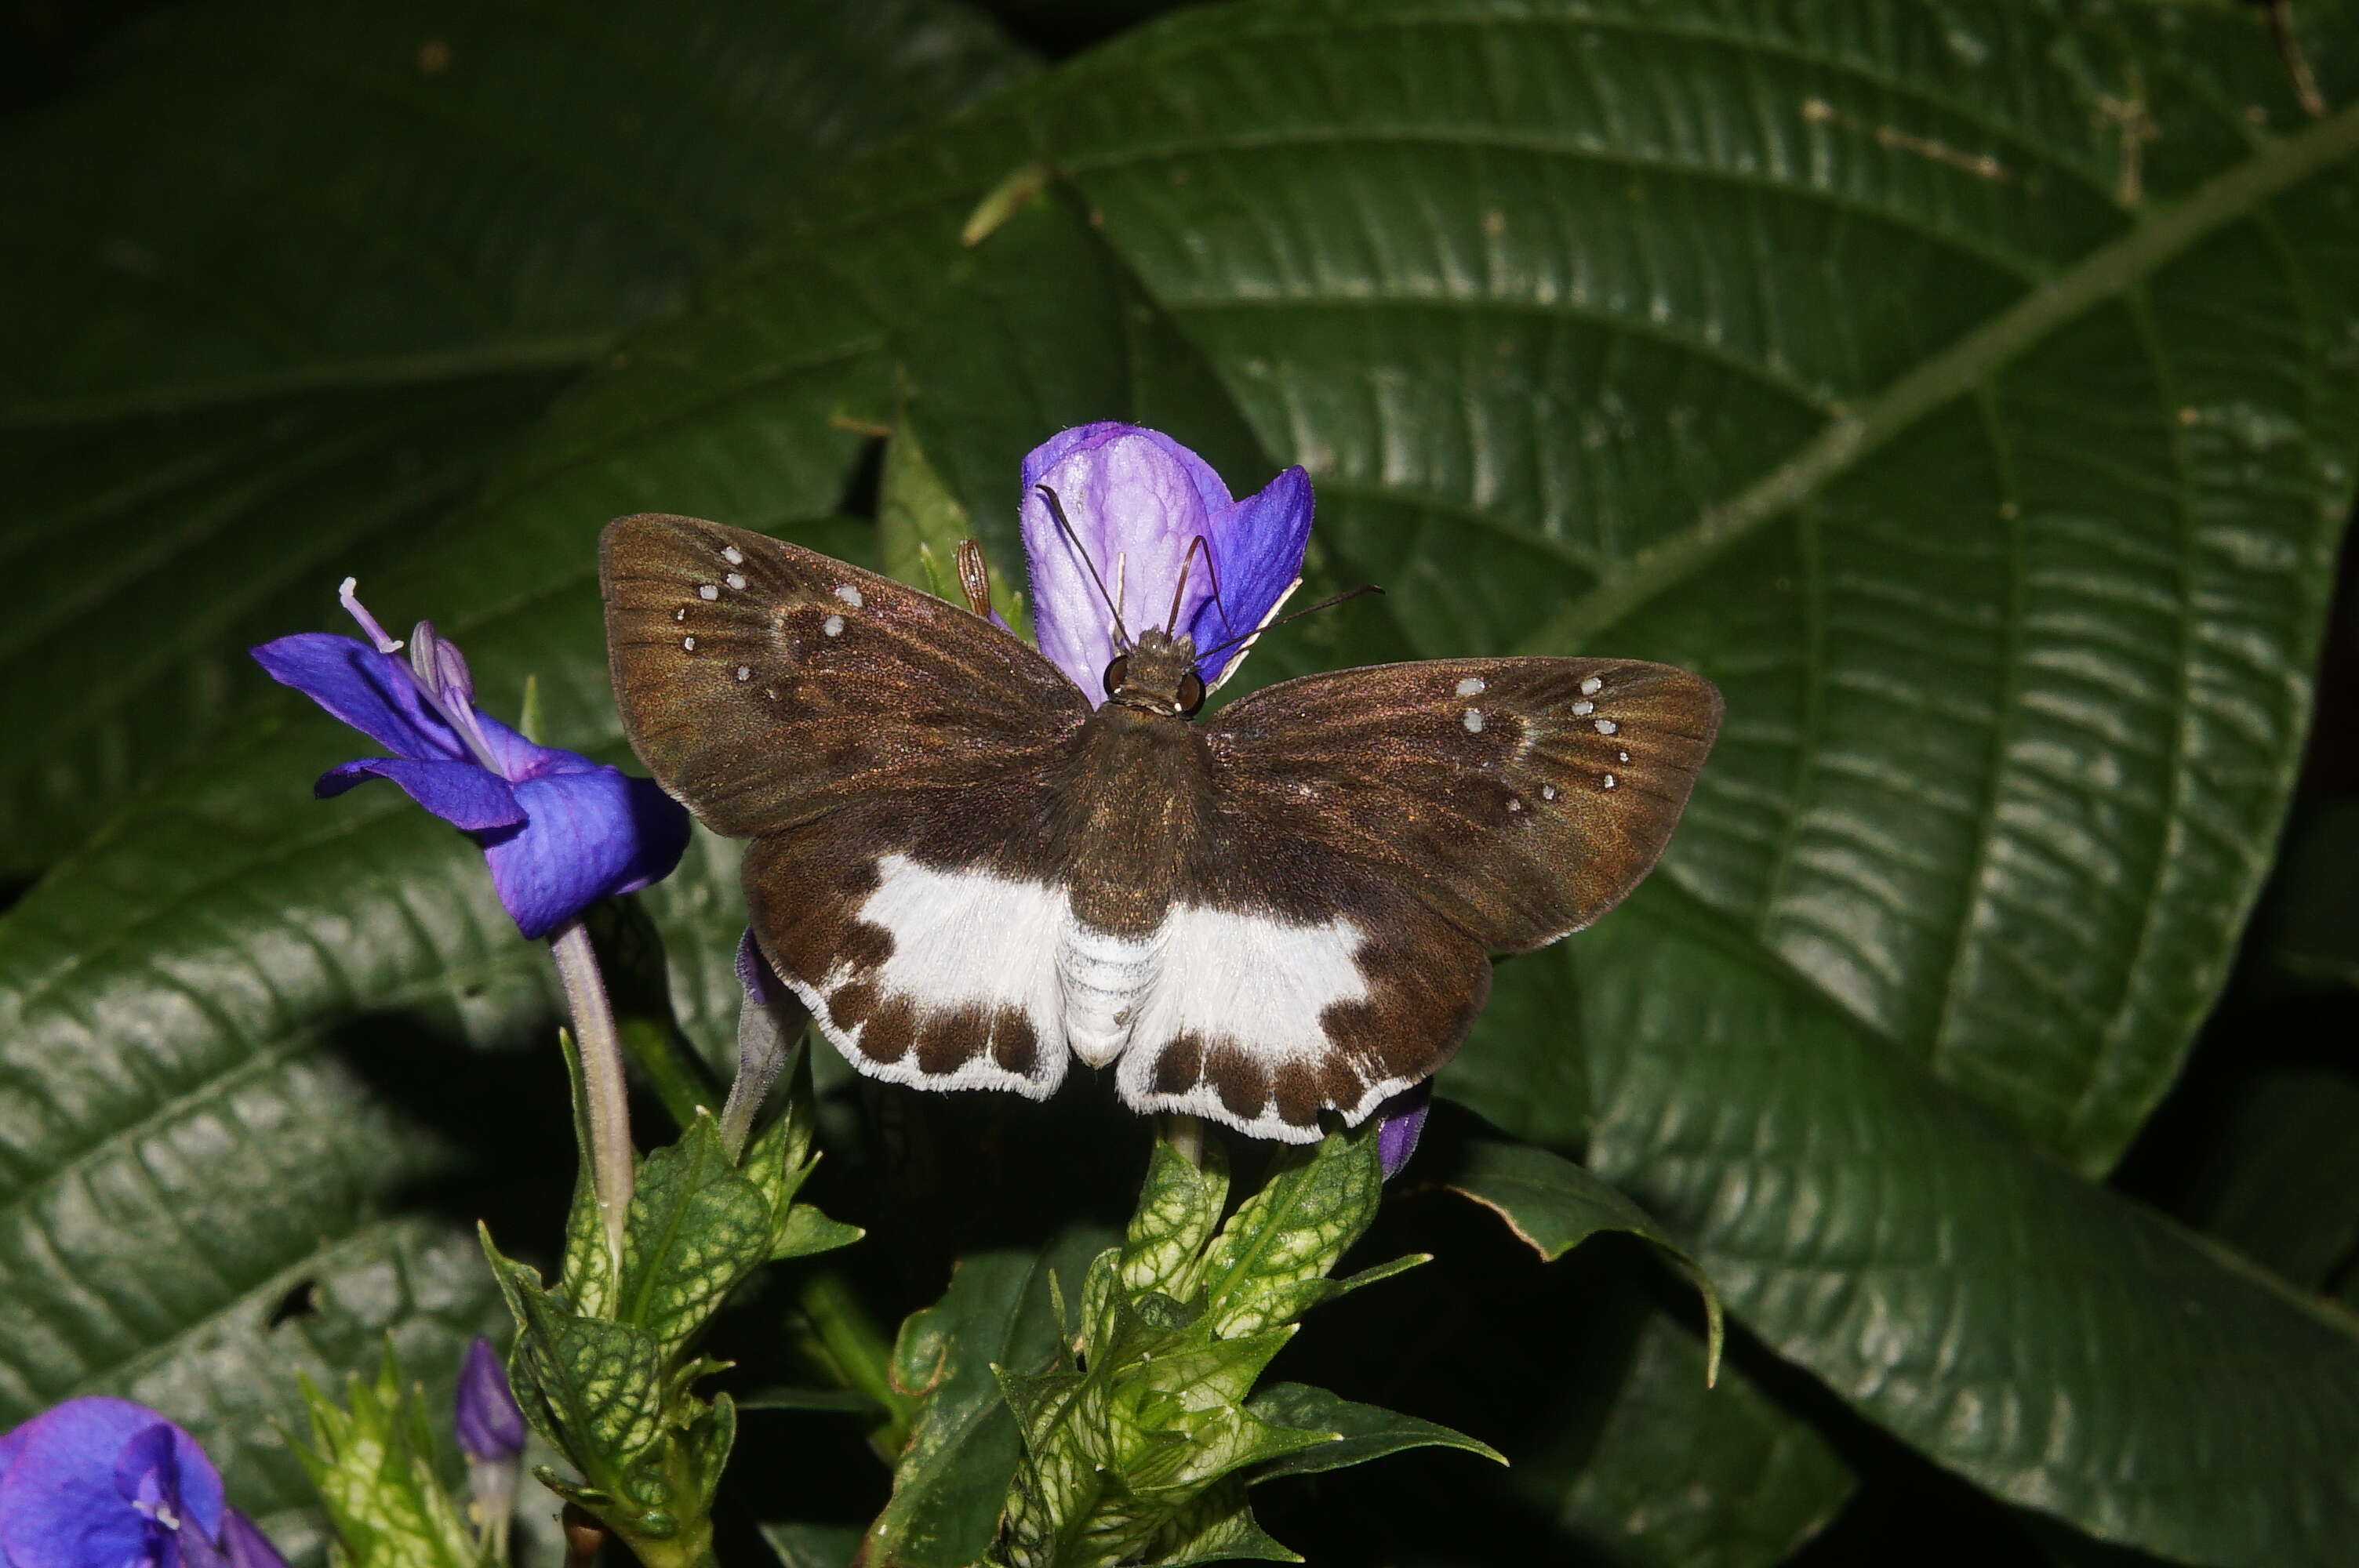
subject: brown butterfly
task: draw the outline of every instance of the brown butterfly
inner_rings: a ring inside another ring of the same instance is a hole
[[[1204,690],[1189,637],[1150,628],[1112,662],[1097,708],[1046,656],[984,618],[873,573],[767,536],[687,517],[642,514],[609,524],[600,552],[614,682],[629,740],[662,785],[719,834],[749,838],[744,882],[758,945],[852,1065],[871,1076],[927,1088],[999,1088],[1045,1099],[1062,1082],[1069,1055],[1114,1069],[1119,1094],[1135,1109],[1202,1115],[1263,1139],[1314,1141],[1323,1108],[1354,1122],[1450,1059],[1487,998],[1490,951],[1527,952],[1589,925],[1625,895],[1659,857],[1713,740],[1723,704],[1711,683],[1670,665],[1612,659],[1487,658],[1410,663],[1306,676],[1252,692],[1197,724]]]

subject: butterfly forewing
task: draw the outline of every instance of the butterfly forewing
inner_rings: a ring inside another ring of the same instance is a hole
[[[810,820],[852,800],[913,790],[972,787],[993,777],[1036,771],[1091,711],[1080,693],[1036,651],[971,613],[882,577],[780,540],[691,518],[645,514],[617,520],[603,534],[600,558],[613,678],[627,736],[660,783],[717,832],[740,838]]]
[[[1051,770],[1091,710],[1080,693],[1034,650],[978,617],[888,579],[782,541],[690,518],[649,514],[619,519],[605,531],[601,557],[613,676],[627,734],[659,782],[719,833],[755,838],[745,865],[751,923],[764,952],[853,1065],[873,1076],[929,1087],[993,1087],[1045,1097],[1062,1077],[1066,1050],[1050,999],[1026,979],[1044,962],[1038,913],[1062,901],[1039,857],[1040,824],[1052,806]]]
[[[1589,925],[1628,893],[1656,862],[1676,824],[1718,728],[1722,700],[1711,682],[1670,665],[1620,660],[1527,658],[1430,661],[1300,677],[1252,694],[1216,714],[1206,732],[1223,787],[1251,802],[1271,838],[1309,839],[1362,865],[1382,868],[1458,928],[1490,948],[1525,952]]]

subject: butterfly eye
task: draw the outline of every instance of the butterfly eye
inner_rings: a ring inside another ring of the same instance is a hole
[[[1126,680],[1128,669],[1128,654],[1122,654],[1114,658],[1106,668],[1103,678],[1103,683],[1106,695],[1111,697],[1116,694]]]
[[[1183,676],[1177,696],[1181,716],[1193,718],[1202,707],[1207,696],[1204,681],[1192,670]]]

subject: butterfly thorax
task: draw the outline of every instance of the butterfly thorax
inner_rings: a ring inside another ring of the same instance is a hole
[[[1202,706],[1206,688],[1197,671],[1196,652],[1191,637],[1150,628],[1141,633],[1136,643],[1111,662],[1103,679],[1110,703],[1170,719],[1192,717]]]
[[[1141,936],[1158,926],[1212,806],[1211,759],[1201,731],[1175,713],[1116,700],[1102,706],[1077,735],[1062,789],[1056,837],[1077,916],[1101,931]]]

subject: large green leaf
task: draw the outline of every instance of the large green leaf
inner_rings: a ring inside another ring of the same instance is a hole
[[[2359,1325],[2070,1171],[1878,1040],[1807,983],[1753,949],[1739,927],[1682,892],[1650,887],[1569,952],[1584,998],[1580,1022],[1598,1087],[1593,1162],[1690,1238],[1737,1317],[1886,1427],[2003,1498],[2068,1519],[2100,1537],[2195,1563],[2291,1564],[2340,1563],[2359,1523]]]
[[[2332,548],[2352,490],[2353,192],[2359,108],[2309,124],[2256,25],[2223,11],[2011,5],[1528,4],[1456,7],[1402,2],[1184,16],[1066,74],[1043,119],[1108,236],[1234,388],[1269,448],[1311,464],[1327,537],[1378,578],[1419,653],[1595,651],[1676,657],[1721,681],[1731,713],[1669,871],[1876,1032],[2093,1169],[2110,1162],[2170,1079],[2256,887],[2300,743]],[[2348,11],[2308,6],[2330,38]]]
[[[556,389],[605,356],[621,330],[678,306],[694,281],[783,224],[848,156],[1020,74],[1023,59],[985,24],[940,0],[853,6],[698,0],[655,9],[618,0],[559,8],[527,0],[310,7],[236,0],[166,12],[139,32],[86,92],[9,125],[0,146],[0,470],[14,496],[0,546],[23,605],[0,631],[0,721],[15,740],[0,761],[1,873],[30,872],[72,846],[130,790],[187,757],[265,684],[241,645],[324,616],[338,577],[376,572],[479,482],[489,452],[535,422]]]

